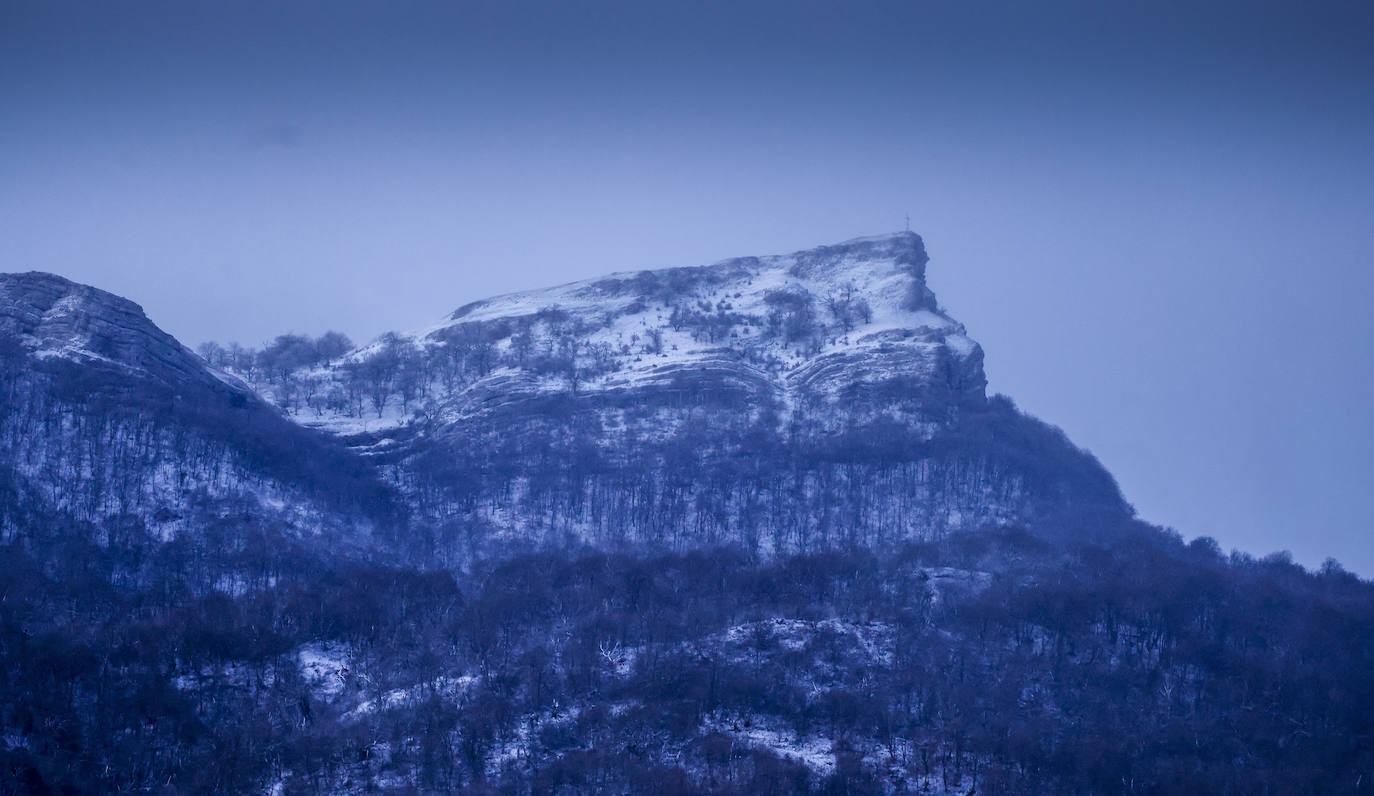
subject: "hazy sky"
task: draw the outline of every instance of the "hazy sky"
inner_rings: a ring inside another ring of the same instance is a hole
[[[474,298],[622,270],[704,263],[736,255],[777,253],[901,228],[905,212],[933,255],[928,279],[943,303],[985,347],[991,384],[1101,457],[1144,518],[1259,554],[1287,548],[1309,566],[1330,555],[1366,576],[1374,575],[1374,9],[1373,3],[1287,2],[680,2],[65,2],[0,0],[0,270],[50,270],[136,299],[161,326],[191,344],[209,338],[257,343],[281,332],[341,329],[357,339],[424,325]]]

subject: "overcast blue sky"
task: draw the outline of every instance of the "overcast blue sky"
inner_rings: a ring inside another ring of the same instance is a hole
[[[256,343],[282,332],[340,329],[358,339],[424,324],[475,298],[621,270],[703,263],[738,255],[782,252],[901,228],[906,212],[932,254],[928,280],[945,306],[985,345],[990,383],[1100,456],[1144,518],[1259,554],[1287,548],[1309,566],[1330,555],[1367,576],[1374,575],[1374,145],[1374,13],[1369,2],[1168,2],[644,3],[0,2],[0,270],[49,270],[134,298],[163,327],[190,344],[210,338]]]

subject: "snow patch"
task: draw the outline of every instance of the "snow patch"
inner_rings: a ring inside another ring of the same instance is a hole
[[[335,642],[325,642],[304,645],[296,653],[297,661],[303,676],[317,695],[327,700],[332,700],[342,693],[350,673],[349,665],[352,655],[348,645]]]

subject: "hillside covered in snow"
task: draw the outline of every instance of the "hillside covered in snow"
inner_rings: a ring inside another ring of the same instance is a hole
[[[392,334],[332,358],[231,358],[215,345],[209,358],[253,384],[300,424],[335,435],[379,467],[442,538],[463,539],[470,552],[587,542],[604,547],[674,549],[730,542],[768,553],[935,538],[951,531],[1014,523],[1061,529],[1075,517],[1130,514],[1109,474],[1054,429],[1017,412],[1006,399],[986,397],[982,350],[939,305],[924,281],[927,256],[921,237],[906,232],[776,256],[735,259],[707,266],[641,271],[471,303],[421,331]]]
[[[1362,793],[1374,788],[1374,587],[1332,562],[1310,573],[1281,553],[1258,559],[1139,521],[1104,467],[1055,428],[986,393],[982,350],[927,289],[925,243],[908,232],[771,256],[622,274],[467,304],[436,324],[355,346],[340,334],[280,336],[260,349],[207,343],[194,352],[156,327],[132,301],[46,273],[0,274],[0,792],[685,794]]]

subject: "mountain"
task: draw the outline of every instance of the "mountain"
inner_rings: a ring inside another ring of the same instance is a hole
[[[1109,473],[1052,427],[1017,412],[1007,399],[986,397],[982,349],[938,305],[925,280],[926,253],[921,237],[904,232],[777,256],[740,258],[712,265],[632,273],[474,302],[423,331],[385,337],[324,366],[296,374],[257,374],[266,394],[305,425],[335,433],[403,486],[418,517],[440,529],[440,538],[485,539],[503,545],[586,543],[605,548],[680,549],[734,543],[765,554],[937,538],[953,531],[1014,524],[1052,533],[1105,533],[1132,515]]]
[[[924,242],[906,232],[776,256],[625,274],[468,304],[433,326],[354,347],[340,335],[282,335],[259,351],[208,344],[193,354],[125,299],[48,274],[0,276],[0,794],[138,792],[178,793],[1149,794],[1364,793],[1374,786],[1374,586],[1331,562],[1310,573],[1281,553],[1258,559],[1139,521],[1107,470],[1058,431],[986,391],[982,351],[926,287]]]
[[[248,514],[296,533],[323,533],[352,542],[368,538],[385,517],[390,494],[369,466],[333,439],[291,422],[244,383],[206,366],[203,360],[154,325],[134,302],[46,273],[0,274],[0,387],[7,407],[0,417],[0,440],[5,454],[0,463],[0,532],[7,538],[25,537],[39,529],[78,523],[98,537],[171,538],[181,532],[197,533],[221,518]]]

